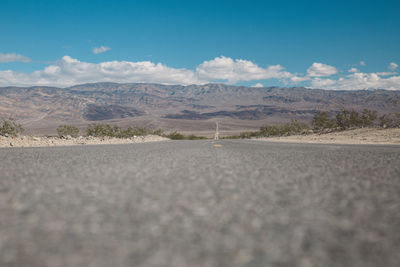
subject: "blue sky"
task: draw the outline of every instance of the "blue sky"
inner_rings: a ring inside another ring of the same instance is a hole
[[[400,61],[400,1],[219,1],[161,1],[74,1],[37,1],[0,0],[0,86],[15,85],[48,85],[67,86],[77,83],[99,81],[132,82],[154,82],[180,84],[215,82],[265,86],[274,85],[303,86],[333,89],[369,89],[373,88],[400,89],[400,78],[398,74]],[[93,53],[94,48],[106,48],[100,53]]]

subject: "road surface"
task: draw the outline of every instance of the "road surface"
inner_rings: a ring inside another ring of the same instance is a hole
[[[40,148],[0,148],[0,266],[38,266],[42,267],[75,266],[117,267],[122,266],[219,266],[386,266],[400,266],[400,146],[359,146],[292,144],[237,140],[208,141],[171,141],[143,144]]]

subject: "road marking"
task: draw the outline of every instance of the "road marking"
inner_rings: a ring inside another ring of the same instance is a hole
[[[220,144],[214,144],[214,147],[222,147],[222,145]]]

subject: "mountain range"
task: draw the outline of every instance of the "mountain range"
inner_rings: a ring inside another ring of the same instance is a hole
[[[43,134],[54,134],[57,126],[61,124],[72,124],[84,129],[88,124],[101,122],[123,126],[161,128],[167,131],[177,130],[186,133],[198,133],[206,135],[211,134],[215,126],[215,122],[219,121],[221,131],[227,134],[256,129],[263,125],[288,121],[292,119],[309,122],[316,111],[321,110],[334,113],[342,109],[361,110],[365,108],[375,110],[379,113],[400,112],[400,91],[376,90],[342,91],[335,91],[294,87],[289,88],[281,87],[251,87],[220,84],[192,85],[186,86],[136,83],[130,84],[106,83],[92,83],[63,88],[38,86],[32,87],[0,87],[0,118],[13,117],[22,124],[28,133]]]

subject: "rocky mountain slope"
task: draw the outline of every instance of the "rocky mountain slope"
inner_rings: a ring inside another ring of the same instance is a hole
[[[257,128],[266,123],[274,123],[294,119],[306,121],[311,119],[316,110],[337,111],[344,108],[360,110],[364,108],[376,110],[380,113],[391,112],[400,112],[400,91],[375,90],[371,91],[330,91],[297,87],[293,88],[269,87],[258,88],[217,84],[181,86],[176,85],[100,83],[78,85],[67,88],[43,87],[6,87],[0,88],[0,117],[14,117],[30,131],[47,133],[57,125],[63,123],[73,124],[83,127],[89,123],[102,121],[122,125],[128,125],[152,127],[184,131],[203,131],[212,130],[215,121],[219,120],[226,131],[239,131]]]

